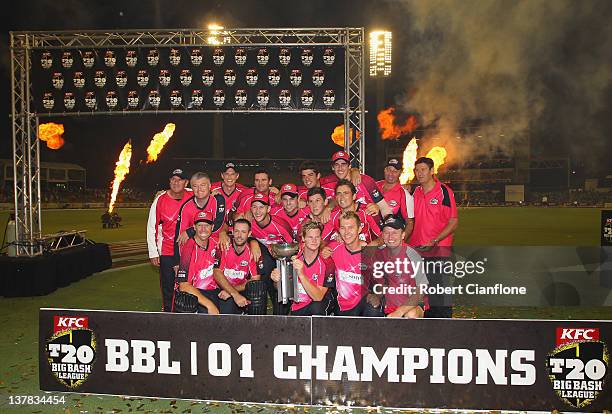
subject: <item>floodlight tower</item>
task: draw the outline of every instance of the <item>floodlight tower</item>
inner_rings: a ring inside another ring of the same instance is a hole
[[[369,73],[371,78],[376,78],[376,113],[384,108],[384,78],[391,76],[392,60],[392,32],[388,31],[377,31],[370,32],[369,37],[370,54],[369,67]],[[387,157],[387,147],[380,138],[376,142],[375,175],[380,174]]]

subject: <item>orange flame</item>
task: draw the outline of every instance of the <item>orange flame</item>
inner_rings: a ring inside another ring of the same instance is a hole
[[[440,166],[444,164],[447,153],[446,148],[437,146],[430,149],[426,156],[426,157],[431,158],[434,162],[434,173],[437,173]]]
[[[416,117],[412,116],[408,117],[403,124],[398,124],[394,114],[395,110],[393,107],[380,111],[377,117],[378,122],[381,133],[381,137],[383,140],[392,139],[397,139],[402,136],[409,134],[415,130],[418,125],[417,122]]]
[[[51,123],[45,123],[39,125],[38,135],[40,140],[45,141],[48,148],[53,149],[58,149],[63,146],[65,141],[61,135],[64,133],[64,126],[61,124]]]
[[[414,164],[417,158],[418,145],[416,140],[417,139],[413,137],[408,144],[405,149],[403,153],[403,157],[402,162],[403,165],[402,172],[399,179],[402,185],[407,183],[411,181],[414,177]]]
[[[403,167],[399,180],[402,185],[411,182],[414,178],[414,166],[418,156],[418,143],[416,142],[416,138],[412,138],[406,147],[403,153],[403,161],[402,159]],[[437,146],[430,149],[425,157],[431,158],[434,162],[434,173],[437,173],[440,166],[443,165],[447,156],[447,150],[443,147]]]
[[[150,143],[147,149],[148,156],[147,157],[147,163],[151,163],[156,161],[163,148],[172,136],[174,132],[175,128],[175,123],[167,123],[163,131],[155,134]]]
[[[132,142],[128,141],[123,148],[119,156],[114,172],[115,177],[112,186],[112,190],[111,197],[108,210],[109,213],[112,213],[114,206],[121,182],[124,180],[129,171],[131,155],[132,155],[132,148],[131,143]]]
[[[334,130],[331,135],[331,138],[333,142],[337,145],[341,147],[344,147],[344,125],[342,124],[334,128]],[[353,130],[351,127],[349,131],[349,136],[350,142],[352,145],[353,139]],[[360,134],[361,133],[357,132],[356,137],[358,139],[360,138]]]

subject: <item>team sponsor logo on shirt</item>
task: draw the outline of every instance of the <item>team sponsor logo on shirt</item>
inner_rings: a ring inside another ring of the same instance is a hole
[[[354,284],[362,284],[362,275],[358,273],[350,272],[342,270],[341,269],[338,273],[338,278],[343,282]]]
[[[241,270],[232,269],[226,268],[224,271],[224,275],[229,279],[235,280],[244,279],[246,275],[246,272]]]
[[[433,197],[430,201],[430,204],[435,205],[437,205],[439,203],[438,199],[434,198]]]
[[[241,260],[240,265],[241,266],[246,266],[248,265],[248,261],[246,260]]]
[[[397,205],[397,202],[394,200],[392,200],[388,202],[389,206],[394,207],[398,206]]]
[[[202,268],[198,274],[198,278],[201,279],[205,279],[213,275],[213,265],[211,265],[208,267],[203,269]]]

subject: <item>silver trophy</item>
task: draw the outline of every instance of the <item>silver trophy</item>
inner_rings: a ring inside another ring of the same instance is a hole
[[[286,304],[291,300],[297,301],[299,296],[298,291],[298,275],[293,266],[290,258],[298,252],[298,243],[279,243],[270,245],[270,249],[272,256],[276,259],[277,267],[280,273],[280,280],[278,286],[278,302]]]

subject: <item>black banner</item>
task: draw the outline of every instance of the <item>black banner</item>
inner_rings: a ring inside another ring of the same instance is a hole
[[[32,54],[32,85],[34,105],[38,113],[62,113],[122,111],[191,110],[242,110],[256,111],[270,109],[298,110],[319,109],[339,110],[344,106],[344,49],[339,47],[272,47],[194,46],[190,47],[163,47],[157,48],[141,47],[106,49],[35,50]]]
[[[508,410],[549,410],[599,412],[612,406],[609,347],[612,323],[607,321],[426,320],[319,317],[232,316],[41,309],[39,371],[41,390],[176,398],[295,404]]]

